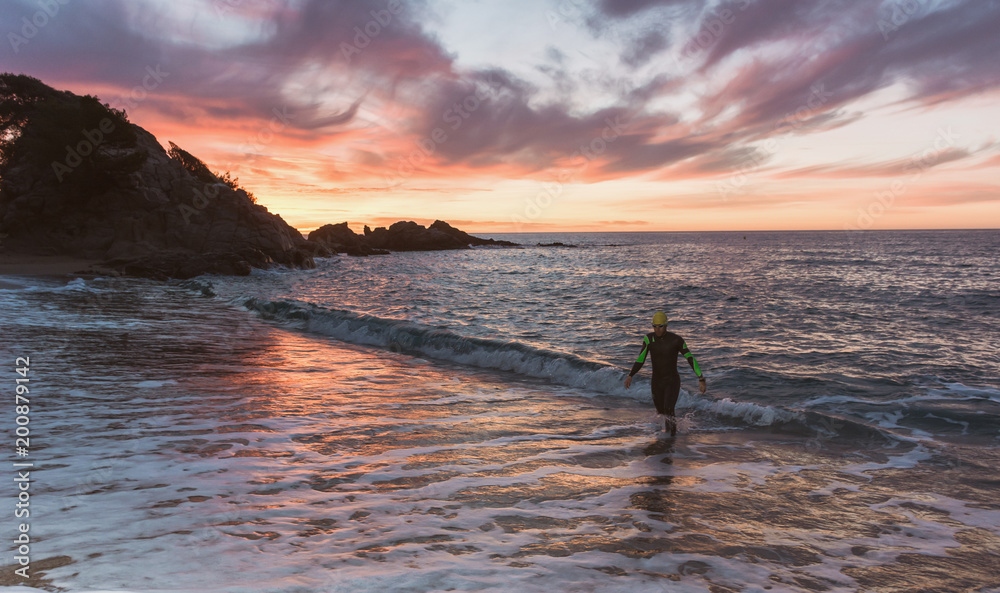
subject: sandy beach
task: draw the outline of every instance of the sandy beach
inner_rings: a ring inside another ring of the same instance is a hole
[[[9,276],[63,276],[76,274],[81,275],[98,275],[102,273],[97,266],[99,260],[81,258],[59,255],[40,255],[0,252],[0,288],[9,283],[2,277]]]

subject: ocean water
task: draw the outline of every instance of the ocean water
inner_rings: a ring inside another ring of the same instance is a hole
[[[997,231],[674,233],[499,235],[525,247],[319,259],[317,270],[261,270],[246,278],[211,277],[168,283],[112,278],[2,278],[0,302],[5,391],[15,393],[19,357],[29,358],[27,415],[10,397],[4,411],[11,463],[30,463],[30,518],[13,517],[19,491],[13,466],[0,494],[9,506],[1,591],[363,592],[368,591],[901,591],[1000,592],[1000,358],[997,353],[1000,294]],[[684,336],[708,379],[708,394],[698,394],[693,373],[682,363],[681,433],[669,439],[650,403],[647,365],[629,390],[622,385],[655,310],[668,312],[671,330]],[[30,580],[16,576],[18,524],[30,524]],[[26,456],[15,453],[17,423],[31,429]],[[538,247],[557,240],[575,247]]]

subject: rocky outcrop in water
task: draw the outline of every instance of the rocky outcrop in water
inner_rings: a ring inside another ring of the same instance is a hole
[[[452,237],[465,245],[474,246],[488,246],[511,247],[518,246],[518,244],[507,241],[491,239],[485,239],[473,236],[460,230],[441,220],[437,220],[428,228],[433,231],[438,231]]]
[[[393,224],[388,228],[381,227],[371,230],[366,228],[365,237],[369,244],[376,248],[397,251],[420,251],[464,249],[469,246],[458,239],[437,229],[430,229],[411,221],[400,221]]]
[[[515,243],[478,238],[457,229],[445,222],[438,220],[428,228],[411,221],[399,221],[387,228],[379,227],[373,230],[365,225],[363,235],[356,234],[348,227],[346,222],[335,225],[326,225],[309,234],[309,240],[324,246],[334,251],[351,255],[363,255],[384,254],[393,251],[425,251],[466,249],[472,246],[517,246]]]
[[[107,260],[103,265],[125,274],[161,278],[186,278],[205,273],[248,274],[251,268],[281,264],[298,267],[314,267],[313,256],[323,252],[277,215],[269,212],[226,175],[213,174],[199,159],[173,145],[169,154],[148,131],[128,122],[125,113],[100,103],[97,98],[55,90],[26,75],[1,74],[0,81],[0,233],[3,248],[9,252],[59,254]]]
[[[365,236],[357,234],[349,228],[347,222],[336,224],[328,224],[309,233],[308,240],[313,243],[323,246],[333,253],[342,253],[355,256],[382,255],[389,254],[387,250],[372,248],[367,242]]]

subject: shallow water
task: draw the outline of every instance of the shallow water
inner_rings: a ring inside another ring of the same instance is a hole
[[[566,386],[648,401],[647,368],[630,392],[622,387],[622,371],[635,359],[652,310],[663,309],[671,316],[670,328],[684,337],[708,377],[712,394],[773,409],[797,409],[844,418],[899,435],[936,441],[971,438],[995,446],[1000,415],[1000,360],[994,344],[1000,329],[1000,265],[992,254],[1000,247],[1000,233],[993,231],[904,231],[877,233],[630,233],[509,236],[529,246],[524,249],[482,249],[460,252],[402,253],[387,257],[321,259],[317,270],[215,282],[213,291],[268,318],[297,323],[297,328],[344,341],[546,379]],[[537,248],[529,245],[557,240],[577,244],[578,248]],[[681,374],[692,388],[693,376],[685,366]],[[684,396],[682,407],[704,405]]]
[[[239,306],[175,285],[103,279],[0,293],[5,326],[2,357],[31,356],[32,559],[34,579],[21,588],[5,576],[3,590],[236,591],[579,591],[984,591],[1000,589],[1000,504],[996,503],[998,451],[973,434],[945,441],[911,431],[887,434],[855,420],[719,399],[688,407],[679,437],[665,439],[646,401],[533,377],[339,341],[308,329],[308,319],[262,321]],[[288,278],[260,277],[262,287]],[[8,481],[2,497],[14,500]]]

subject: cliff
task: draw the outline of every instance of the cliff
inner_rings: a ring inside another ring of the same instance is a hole
[[[270,213],[226,175],[213,174],[202,162],[173,144],[169,154],[149,132],[129,122],[125,113],[102,104],[97,98],[55,90],[31,77],[2,73],[0,80],[0,243],[7,252],[73,255],[107,260],[104,265],[124,273],[159,278],[185,278],[205,273],[248,274],[251,267],[266,267],[274,263],[311,268],[317,249],[278,215]]]

